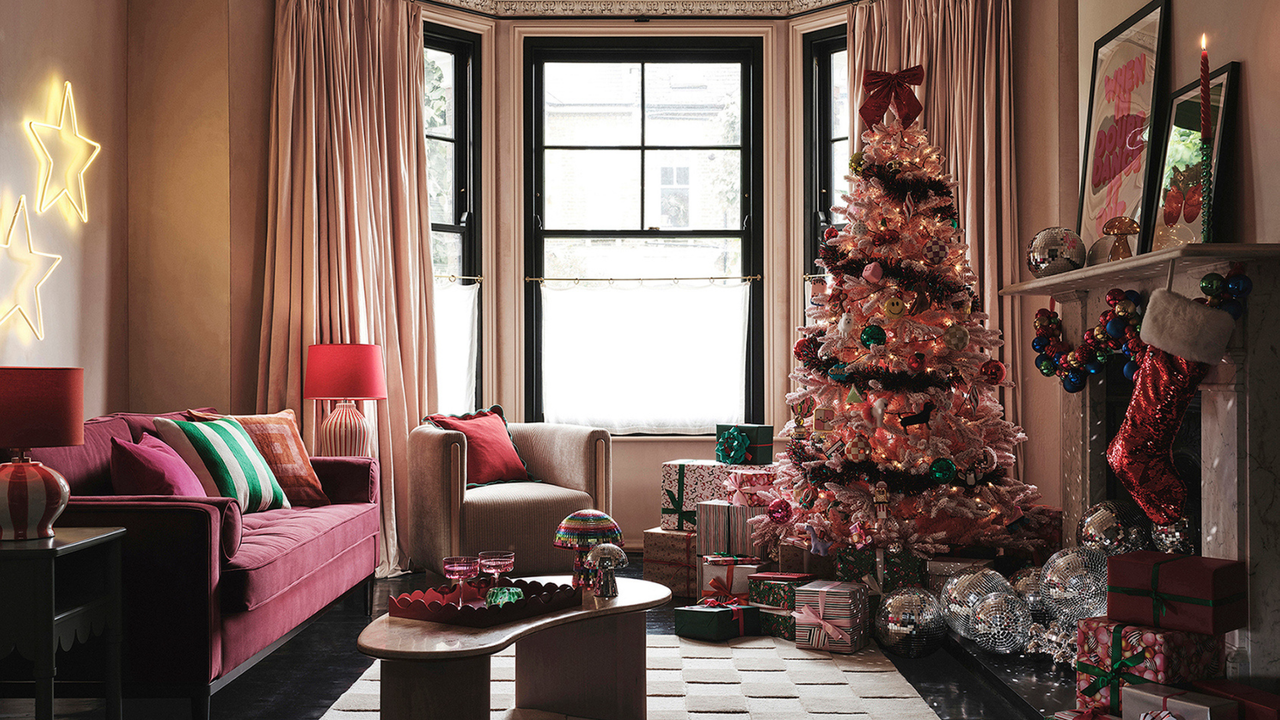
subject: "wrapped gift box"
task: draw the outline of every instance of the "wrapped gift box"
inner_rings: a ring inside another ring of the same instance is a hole
[[[690,532],[655,528],[644,531],[644,556],[643,579],[664,585],[669,588],[676,597],[697,597],[699,566],[695,552],[695,532]]]
[[[778,545],[778,558],[779,570],[785,572],[808,573],[823,579],[834,578],[836,573],[835,562],[835,554],[827,555],[815,555],[807,548],[785,543]]]
[[[1237,720],[1239,711],[1238,704],[1235,700],[1198,693],[1153,683],[1122,687],[1123,720],[1138,720],[1143,714],[1167,711],[1174,713],[1183,720]]]
[[[675,634],[681,637],[711,641],[720,641],[742,636],[755,636],[763,634],[760,627],[760,609],[743,605],[722,605],[718,606],[694,605],[674,609]]]
[[[878,552],[872,548],[856,549],[843,547],[836,555],[836,580],[851,582],[862,581],[865,577],[870,576],[876,579],[882,592],[886,594],[901,587],[912,586],[926,588],[928,581],[927,567],[924,560],[907,552]]]
[[[817,576],[805,573],[764,572],[752,575],[747,578],[747,601],[754,605],[775,610],[795,610],[796,588],[818,579]]]
[[[1091,711],[1075,709],[1059,711],[1053,716],[1055,720],[1075,720]],[[1123,720],[1118,716],[1107,714],[1095,714],[1091,716],[1090,720]]]
[[[758,562],[726,565],[717,563],[701,562],[698,577],[698,597],[731,598],[746,605],[748,594],[748,577],[769,567],[765,562],[756,560]]]
[[[767,465],[773,463],[773,443],[774,429],[772,425],[741,424],[716,424],[716,459],[721,462],[744,465]]]
[[[930,591],[936,594],[940,593],[947,580],[956,575],[984,568],[992,567],[994,561],[990,559],[956,558],[949,557],[937,557],[926,562],[928,577],[928,587]]]
[[[846,547],[840,549],[835,555],[835,579],[848,582],[859,581],[864,577],[868,575],[875,577],[877,572],[877,559],[875,550],[871,548],[858,549]]]
[[[1225,647],[1223,637],[1121,623],[1102,617],[1081,619],[1078,624],[1077,651],[1077,705],[1082,708],[1103,706],[1113,715],[1121,712],[1121,687],[1146,683],[1172,684],[1216,677],[1222,673]]]
[[[776,469],[772,464],[747,468],[739,467],[729,472],[724,484],[724,498],[732,504],[756,507],[765,507],[770,502],[758,494],[760,490],[766,490],[771,488],[776,477]]]
[[[796,637],[796,630],[795,619],[788,611],[778,610],[760,609],[760,621],[762,634],[787,640],[794,641]]]
[[[838,653],[853,653],[866,646],[868,638],[868,588],[861,583],[818,580],[799,587],[795,590],[796,646],[800,648],[828,651]],[[831,631],[836,627],[845,635],[844,639]]]
[[[762,470],[760,466],[726,464],[711,460],[686,460],[668,461],[662,464],[661,481],[661,514],[660,527],[673,530],[696,530],[696,504],[703,501],[726,498],[726,485],[732,472],[747,470]]]
[[[1194,688],[1203,693],[1237,701],[1240,713],[1240,720],[1280,720],[1280,696],[1240,683],[1223,679],[1193,681]]]
[[[1149,551],[1136,551],[1108,558],[1108,575],[1107,616],[1114,620],[1212,635],[1218,635],[1246,626],[1248,622],[1247,569],[1243,562]]]
[[[697,554],[702,555],[723,554],[748,556],[761,554],[751,538],[752,525],[748,522],[750,518],[761,513],[759,508],[747,506],[733,505],[723,500],[710,500],[697,503],[696,510],[698,519]]]

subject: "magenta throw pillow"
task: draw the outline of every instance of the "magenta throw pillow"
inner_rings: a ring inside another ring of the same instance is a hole
[[[471,414],[456,416],[438,414],[427,416],[425,421],[440,428],[462,432],[467,440],[466,461],[467,487],[486,485],[491,483],[525,481],[531,480],[524,463],[520,457],[508,431],[499,406],[494,406],[489,410],[481,410]]]
[[[117,438],[112,438],[111,469],[112,484],[117,495],[160,495],[205,497],[206,493],[194,472],[176,452],[161,440],[151,435],[144,435],[137,444],[123,442]]]

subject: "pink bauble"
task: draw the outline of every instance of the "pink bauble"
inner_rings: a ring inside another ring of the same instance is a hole
[[[792,510],[790,503],[784,499],[780,498],[773,501],[768,507],[766,513],[770,519],[776,523],[782,524],[786,522],[791,518]]]

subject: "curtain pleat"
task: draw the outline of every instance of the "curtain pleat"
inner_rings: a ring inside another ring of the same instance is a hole
[[[375,420],[376,446],[381,469],[381,523],[380,576],[410,568],[396,532],[408,483],[406,440],[435,397],[429,244],[421,34],[424,7],[401,0],[278,0],[276,16],[268,235],[258,402],[260,412],[292,407],[302,422],[304,437],[311,446],[323,408],[302,412],[303,359],[307,345],[321,343],[372,343],[383,347],[388,389],[386,401],[363,403],[366,415]]]
[[[1012,41],[1011,28],[1012,0],[892,0],[850,9],[849,36],[851,79],[854,101],[853,122],[858,123],[857,108],[865,98],[860,87],[865,69],[895,70],[922,64],[925,74],[924,84],[915,90],[925,108],[919,121],[946,158],[948,170],[957,184],[955,194],[960,226],[969,245],[970,258],[984,310],[990,315],[989,326],[1004,333],[1006,345],[992,351],[993,356],[1011,366],[1010,348],[1022,347],[1022,331],[1013,322],[1013,299],[998,296],[999,288],[1016,281],[1018,254],[1011,70]],[[1015,403],[1005,402],[1005,417],[1018,423],[1022,411]],[[877,28],[888,35],[900,31],[900,38],[872,38]],[[896,43],[901,57],[888,57]],[[875,54],[877,48],[888,48],[881,57]]]

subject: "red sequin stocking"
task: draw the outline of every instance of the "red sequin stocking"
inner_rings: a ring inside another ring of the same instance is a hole
[[[1182,518],[1187,488],[1174,470],[1171,452],[1173,441],[1188,405],[1201,381],[1211,367],[1207,364],[1180,358],[1150,345],[1134,378],[1134,391],[1122,426],[1107,450],[1107,461],[1135,500],[1155,524],[1168,524]]]

